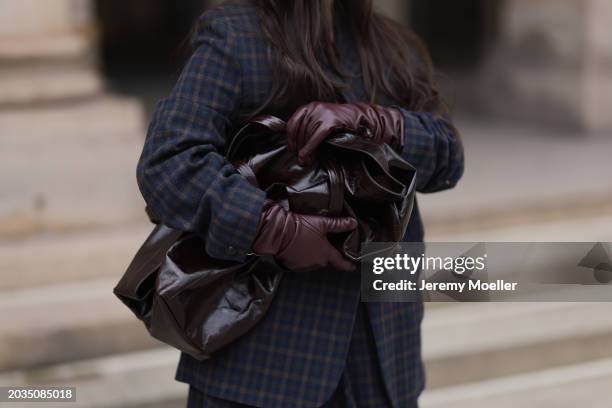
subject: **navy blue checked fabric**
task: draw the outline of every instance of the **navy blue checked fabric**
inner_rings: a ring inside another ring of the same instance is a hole
[[[201,19],[194,41],[194,52],[170,95],[158,103],[150,124],[145,144],[137,169],[138,184],[149,208],[160,222],[177,229],[196,232],[203,236],[209,256],[221,259],[243,261],[249,251],[258,224],[265,193],[249,184],[223,156],[228,134],[232,134],[232,124],[236,122],[236,114],[245,102],[242,66],[239,56],[246,51],[237,41],[238,34],[229,28],[228,18],[213,18],[206,16]]]
[[[285,274],[269,311],[253,330],[216,354],[212,359],[201,362],[183,353],[176,374],[177,380],[189,383],[211,396],[256,407],[283,408],[319,407],[329,399],[338,384],[345,366],[356,311],[359,304],[360,288],[359,274],[341,273],[330,269],[306,274]]]
[[[356,314],[345,367],[338,385],[330,398],[321,407],[326,408],[392,408],[393,406],[381,374],[380,366],[378,362],[376,344],[370,324],[367,311],[364,304],[359,304]],[[250,408],[247,405],[217,398],[206,394],[194,386],[190,386],[188,397],[187,408]],[[397,406],[404,408],[418,408],[418,403],[415,399],[410,401],[406,400]]]
[[[193,38],[194,51],[172,92],[158,103],[151,121],[137,171],[138,184],[151,212],[162,222],[174,228],[196,232],[204,238],[209,256],[241,262],[250,250],[265,194],[241,178],[224,156],[230,135],[236,130],[238,118],[262,104],[275,81],[269,61],[269,47],[261,31],[254,7],[249,0],[237,0],[209,10],[200,17]],[[208,396],[256,407],[277,408],[319,407],[329,400],[343,380],[354,322],[360,300],[360,275],[325,270],[308,274],[286,274],[267,315],[253,330],[208,360],[200,362],[182,353],[175,379],[191,384]],[[372,339],[367,356],[376,358],[387,394],[393,407],[410,407],[423,388],[425,380],[420,353],[421,303],[368,303],[363,307],[369,317]],[[404,157],[418,169],[417,184],[420,192],[433,192],[453,187],[462,175],[464,162],[461,141],[449,118],[433,112],[412,112],[403,108],[406,126]],[[356,51],[348,33],[340,31],[337,46],[345,72],[352,73],[342,97],[348,102],[364,101],[366,97]],[[424,233],[417,202],[409,224],[405,241],[422,241]],[[381,96],[377,104],[395,106],[394,102]]]

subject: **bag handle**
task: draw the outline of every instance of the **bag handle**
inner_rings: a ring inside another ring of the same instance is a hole
[[[251,131],[253,127],[259,127],[276,134],[284,131],[286,127],[286,123],[281,119],[277,117],[269,115],[261,115],[252,119],[241,128],[234,136],[231,141],[227,150],[226,157],[231,160],[244,142],[250,137],[252,137],[256,132]]]
[[[262,126],[274,132],[280,132],[285,130],[286,126],[286,122],[278,117],[270,115],[262,115],[256,117],[249,121],[249,124],[254,124]]]

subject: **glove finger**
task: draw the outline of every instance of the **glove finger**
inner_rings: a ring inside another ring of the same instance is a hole
[[[296,134],[296,149],[297,151],[301,150],[306,143],[308,139],[311,135],[315,124],[311,123],[315,120],[312,115],[308,115],[308,117],[300,123],[299,130]]]
[[[301,164],[311,164],[313,160],[314,154],[318,147],[329,134],[329,128],[322,126],[321,122],[319,122],[303,133],[303,137],[298,148],[298,158]]]
[[[335,218],[328,217],[324,217],[324,223],[327,233],[339,233],[352,231],[356,229],[358,225],[358,223],[356,219],[349,217],[333,217]]]
[[[337,250],[330,245],[329,258],[329,265],[335,269],[348,272],[354,271],[356,269],[356,265],[347,259]]]
[[[299,149],[298,144],[298,140],[300,129],[307,115],[308,111],[306,108],[299,108],[291,117],[287,123],[286,129],[287,141],[287,146],[288,150],[294,152]]]

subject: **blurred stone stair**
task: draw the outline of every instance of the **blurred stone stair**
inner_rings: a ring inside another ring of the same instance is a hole
[[[178,351],[164,347],[145,351],[118,354],[101,358],[87,359],[75,362],[55,365],[46,367],[0,373],[0,384],[31,384],[60,386],[62,385],[76,387],[77,403],[70,403],[70,407],[105,408],[184,408],[187,394],[187,385],[173,381],[174,374],[179,355]],[[67,406],[59,403],[49,403],[44,406]],[[20,407],[29,407],[27,403],[20,403]],[[41,404],[30,404],[33,408]],[[0,403],[0,407],[10,406]]]
[[[3,273],[0,291],[0,385],[61,384],[77,386],[80,407],[170,408],[183,407],[187,387],[173,380],[179,353],[150,338],[142,325],[112,294],[112,289],[137,249],[151,229],[149,224],[137,223],[129,226],[53,233],[0,241],[0,269]],[[500,406],[546,407],[571,405],[547,404],[543,394],[554,391],[560,402],[569,401],[585,389],[598,392],[600,385],[610,380],[609,373],[598,368],[612,360],[612,303],[561,303],[428,304],[423,327],[423,353],[427,366],[428,390],[423,398],[423,407]],[[586,223],[584,219],[559,223],[491,229],[488,235],[476,232],[460,236],[466,240],[504,240],[517,234],[543,240],[570,238],[577,231],[605,238],[612,219],[607,213]],[[455,231],[439,231],[441,240],[461,240]],[[540,381],[535,389],[524,386],[532,378],[549,378],[554,382]],[[573,372],[578,378],[569,387],[567,382]],[[604,407],[595,403],[574,406]]]
[[[612,303],[539,303],[525,302],[521,303],[467,303],[431,308],[427,311],[423,325],[423,354],[427,368],[428,388],[432,389],[464,383],[487,380],[495,377],[527,372],[599,359],[612,358]]]
[[[186,386],[172,380],[179,353],[150,337],[143,326],[113,294],[112,290],[137,249],[152,229],[149,223],[136,223],[128,226],[39,234],[19,239],[7,239],[0,241],[0,269],[4,272],[0,284],[0,385],[17,385],[40,384],[77,386],[78,398],[77,407],[176,408],[185,406]],[[20,403],[19,407],[36,406],[40,404]],[[66,405],[59,403],[48,403],[50,407]],[[11,406],[7,403],[0,403],[0,407]]]
[[[152,228],[146,224],[137,224],[133,226],[66,234],[54,234],[15,241],[1,242],[0,247],[0,268],[3,272],[0,289],[0,370],[31,367],[158,346],[160,344],[148,337],[142,326],[114,296],[112,290],[138,247]]]
[[[69,282],[81,282],[93,279],[110,278],[118,280],[138,248],[153,228],[149,223],[139,222],[120,227],[88,229],[71,232],[39,234],[20,239],[6,239],[0,242],[0,270],[2,274],[0,281],[0,293],[8,291],[50,285],[59,285]]]
[[[426,391],[420,400],[420,407],[425,408],[508,408],[520,407],[535,408],[574,408],[578,407],[599,408],[612,408],[612,401],[610,397],[610,387],[612,383],[612,359],[602,359],[595,361],[503,377],[473,383]]]
[[[2,328],[0,332],[0,370],[32,367],[153,347],[161,344],[149,337],[141,323],[111,294],[116,279],[89,281],[15,291],[2,294],[0,300],[0,324]]]
[[[130,408],[150,407],[169,408],[184,406],[186,386],[173,380],[179,353],[149,338],[141,324],[109,293],[115,280],[103,279],[3,293],[0,303],[1,324],[0,343],[4,352],[0,360],[0,384],[63,384],[76,386],[79,397],[78,406]],[[505,390],[503,383],[490,383],[495,377],[521,378],[542,373],[567,371],[569,365],[581,363],[599,367],[598,362],[612,360],[612,314],[611,305],[595,303],[497,303],[493,304],[454,304],[429,306],[423,326],[423,351],[428,371],[428,391],[423,400],[433,407],[459,406],[480,392],[491,388]],[[581,387],[597,387],[599,382],[609,379],[604,371],[600,378],[592,374],[585,378]],[[524,398],[522,391],[506,395],[497,390],[491,399]],[[564,392],[578,392],[562,385],[544,383],[542,387],[558,387]]]
[[[177,351],[166,349],[152,350],[87,360],[40,369],[0,374],[0,384],[47,384],[77,386],[77,402],[70,404],[75,407],[106,408],[179,408],[185,406],[187,385],[172,381],[178,355]],[[584,407],[595,408],[608,408],[612,405],[607,397],[612,379],[612,359],[603,359],[590,362],[559,367],[426,391],[419,402],[423,408],[513,408],[517,406],[532,408],[547,408],[551,407],[566,408]],[[37,407],[37,404],[21,403],[20,408]],[[57,407],[66,405],[51,403],[45,406]],[[0,403],[0,407],[10,407],[7,403]]]
[[[24,270],[16,269],[20,274],[30,270],[27,288],[13,277],[6,280],[0,296],[0,385],[46,384],[76,385],[79,398],[78,407],[175,408],[184,406],[186,386],[173,380],[179,353],[150,338],[141,324],[112,294],[112,288],[150,227],[143,225],[133,228],[93,232],[50,240],[38,239],[28,242],[42,258],[27,259],[27,251],[20,257]],[[566,372],[583,373],[572,369],[575,365],[595,368],[612,358],[612,303],[551,303],[428,304],[423,327],[423,353],[427,367],[428,389],[423,398],[423,407],[444,407],[481,406],[478,394],[483,396],[482,406],[507,406],[546,407],[545,391],[552,390],[560,401],[571,401],[583,390],[597,390],[610,379],[608,373],[595,370],[570,387],[563,383]],[[544,383],[538,388],[520,388],[515,392],[504,392],[509,386],[518,387],[534,376],[547,378],[550,373],[562,373],[549,378],[561,378],[559,383]],[[58,250],[64,257],[57,256],[57,268],[44,268],[43,257],[52,260]],[[82,246],[79,251],[67,251],[77,244]]]

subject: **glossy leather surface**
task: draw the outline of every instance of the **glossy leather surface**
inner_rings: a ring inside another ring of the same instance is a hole
[[[286,269],[293,272],[311,272],[328,268],[339,271],[351,272],[356,269],[356,264],[345,258],[330,242],[330,235],[350,232],[357,228],[358,224],[356,219],[347,217],[332,217],[304,214],[288,211],[281,205],[272,200],[267,198],[264,203],[257,233],[252,246],[254,254],[271,255]]]
[[[416,170],[386,144],[378,144],[348,133],[336,136],[323,142],[312,165],[305,167],[298,165],[296,154],[287,149],[284,121],[266,115],[247,124],[233,139],[225,155],[236,165],[237,171],[290,211],[297,213],[356,218],[359,224],[356,230],[339,236],[331,243],[348,258],[357,261],[363,257],[362,248],[364,243],[375,241],[395,243],[402,239],[408,223],[414,199]],[[284,273],[288,273],[272,257],[251,255],[244,264],[214,259],[206,254],[203,240],[193,233],[177,231],[158,224],[138,252],[113,292],[142,321],[152,336],[199,359],[204,359],[250,330],[266,313]]]
[[[359,227],[354,231],[339,238],[337,247],[349,259],[357,261],[368,254],[362,253],[362,246],[373,241],[394,243],[400,241],[405,233],[414,202],[416,175],[416,170],[388,145],[348,133],[339,134],[325,140],[319,148],[311,165],[301,167],[294,152],[288,150],[286,143],[285,124],[282,120],[267,116],[254,120],[236,135],[228,150],[228,157],[237,164],[239,170],[245,177],[256,179],[258,187],[266,191],[269,198],[281,203],[286,209],[296,213],[340,217],[351,217],[358,220]]]
[[[346,103],[340,104],[315,101],[307,104],[297,109],[287,123],[287,138],[289,150],[296,152],[301,163],[306,165],[311,163],[320,144],[325,140],[338,132],[345,131],[368,139],[376,144],[386,143],[398,152],[402,151],[404,143],[404,117],[399,109],[366,103]]]

